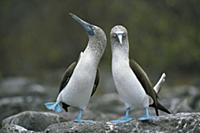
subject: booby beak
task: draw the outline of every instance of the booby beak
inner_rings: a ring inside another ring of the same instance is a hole
[[[122,43],[122,34],[117,34],[118,39],[120,43],[121,45]]]
[[[90,24],[86,22],[74,14],[73,13],[69,13],[69,16],[70,14],[72,18],[80,24],[89,35],[93,36],[94,34],[94,32],[93,25]]]

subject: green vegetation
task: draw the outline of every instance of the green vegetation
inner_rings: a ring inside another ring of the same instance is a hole
[[[174,75],[182,73],[189,74],[193,74],[198,72],[200,68],[200,11],[199,9],[200,1],[194,0],[164,0],[160,1],[152,0],[115,0],[111,1],[105,0],[75,0],[50,0],[46,1],[34,0],[22,0],[18,1],[12,0],[0,0],[0,55],[1,59],[0,68],[0,76],[3,77],[17,75],[30,75],[47,70],[53,71],[57,69],[63,68],[79,56],[79,52],[86,46],[87,40],[87,35],[79,25],[71,19],[68,13],[72,12],[86,20],[102,27],[106,32],[108,38],[110,30],[115,24],[122,24],[129,30],[130,50],[130,55],[135,58],[138,62],[144,66],[147,71],[157,74],[163,71]],[[110,43],[108,39],[108,45],[101,65],[110,68],[111,56]]]

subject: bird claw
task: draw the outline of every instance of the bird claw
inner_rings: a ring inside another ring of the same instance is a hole
[[[134,119],[131,117],[124,117],[114,120],[112,120],[111,123],[117,124],[121,123],[125,123],[130,121]]]

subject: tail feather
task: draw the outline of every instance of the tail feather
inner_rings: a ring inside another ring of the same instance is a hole
[[[60,107],[59,103],[55,102],[48,102],[46,103],[45,104],[45,105],[47,109],[52,110],[56,112],[58,112],[58,113],[63,111],[61,105]]]
[[[159,102],[157,103],[157,107],[155,106],[154,102],[153,104],[149,105],[150,107],[154,107],[156,111],[156,114],[158,116],[159,114],[158,114],[158,109],[169,114],[171,114],[171,112],[162,105]],[[157,109],[156,109],[157,108]]]
[[[158,108],[155,108],[156,115],[159,116]]]
[[[68,111],[68,107],[71,106],[64,103],[65,102],[61,102],[63,108],[67,113]]]

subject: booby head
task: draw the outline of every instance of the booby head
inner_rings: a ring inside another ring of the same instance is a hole
[[[73,19],[79,23],[84,29],[87,33],[89,38],[88,46],[93,49],[97,50],[98,53],[100,53],[101,57],[106,47],[107,41],[106,35],[104,31],[99,27],[95,25],[89,23],[83,20],[74,14],[73,13],[69,13],[69,15],[71,15]]]
[[[70,16],[71,14],[71,17],[81,25],[88,34],[90,36],[94,36],[95,34],[95,29],[93,25],[88,23],[88,22],[85,21],[80,18],[74,14],[73,13],[69,13]]]
[[[127,30],[124,26],[118,25],[116,26],[114,26],[111,30],[111,34],[110,32],[111,38],[111,42],[112,44],[116,44],[120,45],[124,44],[125,41],[125,44],[128,40],[128,34]]]
[[[89,23],[83,20],[79,17],[76,15],[72,13],[69,13],[75,21],[77,21],[84,29],[88,34],[90,37],[99,36],[97,37],[103,36],[104,38],[105,34],[104,31],[99,27]]]
[[[129,47],[128,34],[127,30],[124,26],[120,25],[117,25],[115,26],[111,29],[110,36],[112,51],[113,57],[119,57],[121,58],[122,56],[126,58],[128,58],[129,54]]]

